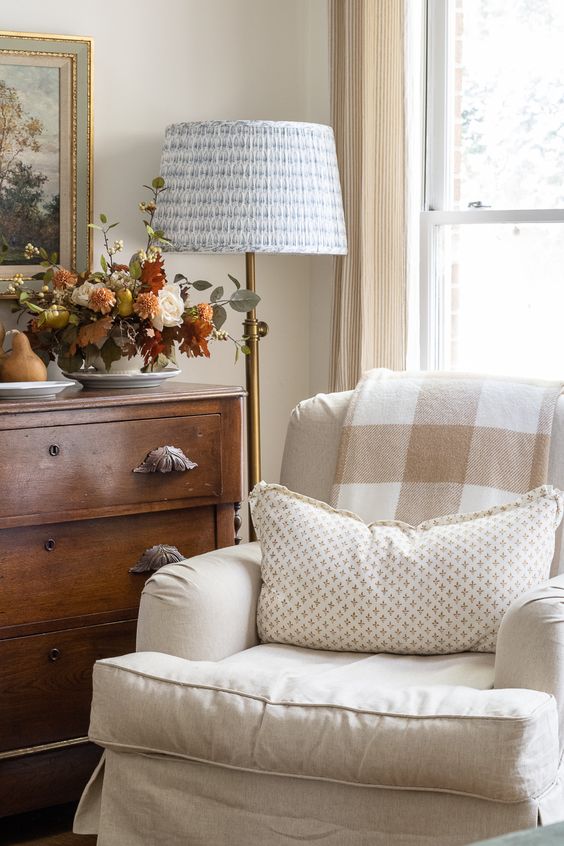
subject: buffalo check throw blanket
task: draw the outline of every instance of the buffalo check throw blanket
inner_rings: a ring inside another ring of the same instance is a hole
[[[343,426],[331,503],[334,507],[353,511],[368,522],[376,520],[400,520],[415,526],[425,520],[449,514],[479,510],[510,501],[546,482],[552,425],[557,400],[563,386],[559,383],[441,372],[396,372],[379,369],[366,372],[356,387]]]

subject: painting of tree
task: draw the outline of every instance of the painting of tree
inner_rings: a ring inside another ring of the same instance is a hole
[[[60,225],[58,86],[58,68],[0,64],[0,234],[8,244],[7,263],[14,265],[28,264],[23,251],[28,242],[39,243],[49,251],[59,252]]]

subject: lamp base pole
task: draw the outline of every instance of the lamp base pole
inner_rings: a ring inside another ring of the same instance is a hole
[[[247,345],[250,351],[246,358],[247,421],[248,486],[250,491],[261,479],[260,408],[259,346],[260,339],[268,333],[268,327],[266,323],[256,320],[256,309],[247,312],[243,326]],[[246,269],[246,286],[248,290],[255,291],[255,253],[246,253],[245,257]],[[251,540],[257,539],[251,524],[250,529],[250,536]]]

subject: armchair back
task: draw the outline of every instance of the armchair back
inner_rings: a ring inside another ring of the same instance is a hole
[[[329,500],[335,473],[341,430],[353,391],[328,394],[319,394],[298,404],[292,413],[287,432],[281,471],[281,483],[292,490],[325,502]],[[552,434],[547,483],[564,490],[564,395],[558,399]],[[563,529],[562,523],[557,534],[555,555],[552,570],[552,576],[564,570]]]

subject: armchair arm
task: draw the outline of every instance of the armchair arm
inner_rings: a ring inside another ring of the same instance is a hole
[[[137,633],[137,651],[154,651],[194,660],[216,661],[257,644],[256,621],[256,610],[261,580],[261,554],[259,543],[248,543],[215,551],[162,567],[146,582],[141,599]]]
[[[564,573],[542,584],[515,600],[503,617],[498,636],[496,651],[494,688],[525,688],[547,692],[555,697],[559,718],[560,749],[562,754],[564,746]]]

